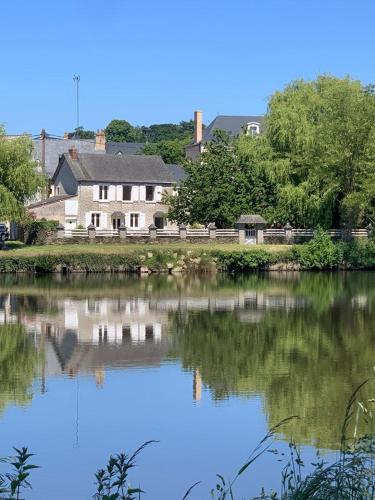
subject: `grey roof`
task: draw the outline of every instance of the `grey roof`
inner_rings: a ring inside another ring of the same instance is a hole
[[[73,146],[76,147],[77,151],[81,153],[99,153],[103,154],[103,151],[95,151],[95,140],[66,139],[52,138],[47,136],[45,140],[45,168],[46,174],[50,177],[52,177],[56,169],[59,162],[59,158],[63,153],[67,153]],[[42,141],[39,139],[33,139],[34,150],[33,155],[35,159],[41,162],[42,156]]]
[[[247,214],[243,215],[241,215],[237,221],[237,224],[266,224],[266,221],[261,216],[254,214],[245,215]]]
[[[181,165],[175,164],[167,164],[167,166],[171,173],[177,184],[179,184],[184,180],[186,179],[187,175],[184,169]]]
[[[160,156],[148,155],[116,155],[78,154],[78,160],[72,160],[69,154],[64,154],[64,158],[69,165],[76,180],[81,181],[112,182],[117,183],[124,182],[174,184],[175,180],[172,174]],[[56,170],[56,175],[59,169]]]
[[[143,149],[145,145],[144,143],[137,143],[121,142],[117,142],[111,141],[106,143],[106,153],[111,154],[119,154],[119,153],[127,155],[133,155],[142,153]]]
[[[223,130],[227,132],[231,136],[235,137],[243,133],[243,129],[247,124],[252,122],[260,124],[261,132],[264,124],[264,116],[233,116],[219,115],[205,128],[203,136],[203,142],[211,141],[214,137],[214,132],[217,130]]]
[[[34,208],[36,207],[50,204],[77,196],[78,195],[56,195],[58,196],[53,196],[37,202],[28,205],[28,208]]]

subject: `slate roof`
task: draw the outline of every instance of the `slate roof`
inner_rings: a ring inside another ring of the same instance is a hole
[[[251,122],[259,123],[261,132],[264,125],[264,116],[234,116],[218,115],[205,129],[203,135],[203,142],[211,141],[214,137],[215,130],[223,130],[227,132],[231,136],[235,137],[243,133],[243,129],[245,125]]]
[[[105,153],[102,151],[95,151],[95,140],[65,139],[47,137],[45,140],[45,168],[46,174],[50,177],[52,177],[57,167],[61,155],[68,152],[72,147],[76,147],[77,151],[81,153]],[[33,155],[35,159],[41,161],[42,155],[42,141],[39,139],[33,139],[34,148]]]
[[[144,143],[138,143],[120,142],[116,142],[110,141],[112,142],[106,142],[106,154],[117,154],[119,153],[127,155],[133,155],[142,153],[143,149],[145,145]]]
[[[56,202],[65,200],[71,198],[78,196],[76,195],[59,195],[55,196],[52,196],[48,198],[42,200],[28,205],[28,208],[33,208],[45,205],[51,204]]]
[[[266,224],[266,221],[261,216],[254,214],[250,214],[246,215],[241,215],[237,221],[237,224]]]
[[[101,155],[95,154],[78,154],[78,160],[72,160],[69,154],[64,154],[63,157],[70,167],[74,176],[77,181],[100,182],[106,183],[109,182],[119,183],[124,182],[172,184],[176,182],[172,174],[160,156],[148,155],[115,155],[105,154]],[[59,170],[57,169],[54,178]]]
[[[184,169],[181,165],[175,164],[167,164],[167,166],[171,173],[177,184],[179,184],[184,180],[186,179],[187,175]]]

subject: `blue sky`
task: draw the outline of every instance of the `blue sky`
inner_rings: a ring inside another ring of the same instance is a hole
[[[126,119],[134,124],[177,122],[191,118],[195,109],[202,109],[206,124],[218,114],[260,114],[266,110],[267,97],[293,79],[299,78],[312,79],[317,73],[328,72],[339,76],[350,75],[366,83],[375,82],[374,67],[374,32],[375,0],[227,0],[106,0],[84,0],[44,1],[13,0],[2,3],[0,17],[1,72],[0,77],[0,123],[4,123],[8,133],[39,132],[42,127],[56,135],[74,129],[76,122],[74,74],[81,75],[81,125],[90,129],[102,128],[113,118]]]

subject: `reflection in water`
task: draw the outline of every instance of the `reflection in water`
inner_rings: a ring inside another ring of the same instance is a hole
[[[298,425],[286,431],[286,438],[292,437],[299,443],[312,443],[319,447],[336,449],[339,439],[338,435],[347,400],[354,387],[370,375],[374,365],[373,348],[375,339],[373,275],[369,273],[333,274],[284,273],[233,279],[228,277],[194,278],[157,277],[144,280],[125,277],[88,277],[8,278],[0,290],[0,325],[1,361],[0,409],[8,402],[22,404],[30,398],[30,388],[38,366],[38,348],[45,356],[41,375],[47,378],[65,373],[71,376],[81,373],[92,374],[98,388],[105,386],[105,372],[110,368],[143,367],[159,367],[163,361],[178,359],[185,369],[192,372],[192,398],[198,402],[202,397],[202,383],[210,390],[214,399],[243,398],[256,394],[262,397],[269,425],[273,425],[287,416],[294,414],[302,418]]]

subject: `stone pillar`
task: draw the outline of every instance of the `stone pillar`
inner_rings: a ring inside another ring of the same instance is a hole
[[[245,242],[246,232],[245,234],[245,229],[244,225],[242,225],[238,226],[239,243],[242,244],[246,243]]]
[[[95,228],[93,224],[90,224],[87,229],[88,229],[88,236],[90,240],[94,240],[96,236],[96,232]]]
[[[259,244],[263,244],[264,242],[264,229],[261,225],[261,227],[257,227],[256,232],[256,243]]]
[[[208,227],[209,234],[209,238],[212,239],[216,239],[216,227],[214,223],[210,223]]]
[[[180,223],[179,228],[180,239],[185,240],[187,239],[187,228],[185,224],[181,224]]]
[[[123,224],[121,224],[119,228],[119,235],[120,239],[125,240],[126,238],[126,234],[127,230],[125,225]]]
[[[64,238],[65,236],[65,230],[63,225],[59,224],[56,230],[56,237],[60,239]]]
[[[156,240],[157,234],[157,227],[153,224],[152,223],[149,227],[149,231],[150,239],[152,240]]]
[[[291,244],[292,242],[292,227],[288,222],[284,227],[285,235],[285,239],[287,244]]]

